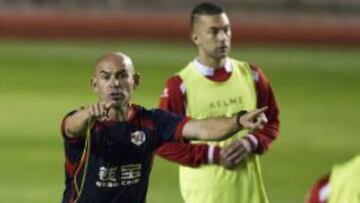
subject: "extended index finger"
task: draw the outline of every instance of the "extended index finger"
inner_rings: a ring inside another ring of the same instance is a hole
[[[105,104],[104,106],[106,110],[108,110],[115,105],[116,102],[115,101],[111,101],[106,103]]]
[[[253,118],[260,116],[261,114],[265,112],[268,108],[268,106],[265,106],[259,109],[257,109],[253,111],[249,112],[250,113],[250,117]]]

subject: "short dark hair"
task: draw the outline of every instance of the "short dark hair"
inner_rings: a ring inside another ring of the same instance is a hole
[[[203,2],[194,7],[191,13],[191,20],[190,18],[191,23],[191,27],[193,27],[194,22],[197,15],[216,15],[220,14],[224,12],[224,9],[220,6],[214,3],[208,2]]]

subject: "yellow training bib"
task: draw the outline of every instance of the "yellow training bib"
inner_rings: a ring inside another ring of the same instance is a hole
[[[180,186],[182,195],[186,203],[266,203],[268,202],[262,180],[258,156],[254,154],[247,159],[244,164],[234,170],[226,170],[222,166],[214,165],[204,165],[198,168],[193,168],[180,166]],[[183,81],[186,89],[187,101],[187,115],[199,119],[217,116],[225,116],[229,117],[242,110],[255,110],[257,101],[255,86],[252,71],[248,63],[237,61],[231,59],[232,67],[232,75],[226,82],[217,82],[209,80],[198,72],[192,63],[188,64],[179,74]],[[208,144],[216,144],[223,146],[230,143],[234,140],[246,135],[247,131],[243,130],[227,140],[219,142],[208,142]]]

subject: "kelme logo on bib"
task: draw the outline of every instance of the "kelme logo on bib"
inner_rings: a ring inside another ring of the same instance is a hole
[[[144,142],[146,138],[145,137],[145,133],[142,131],[135,131],[137,132],[133,132],[131,135],[131,142],[136,145],[139,146]]]

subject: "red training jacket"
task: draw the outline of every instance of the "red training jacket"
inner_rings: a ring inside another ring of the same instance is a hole
[[[268,110],[265,113],[268,119],[268,122],[263,129],[251,133],[256,139],[258,143],[255,153],[262,154],[270,148],[272,142],[277,138],[279,131],[279,110],[273,94],[272,89],[266,77],[259,67],[251,65],[253,71],[255,84],[257,93],[257,107],[268,106]],[[166,159],[186,166],[195,167],[211,162],[208,157],[213,156],[213,162],[218,164],[220,148],[216,145],[211,151],[209,145],[205,144],[192,144],[188,142],[184,142],[182,143],[167,143],[162,145],[157,151],[158,155]],[[184,88],[182,79],[177,74],[168,79],[166,83],[166,86],[160,100],[159,108],[173,112],[179,115],[186,115],[186,91]],[[231,76],[231,72],[227,72],[225,68],[215,69],[212,75],[205,76],[209,79],[218,82],[226,81]],[[209,152],[215,153],[209,156]]]

